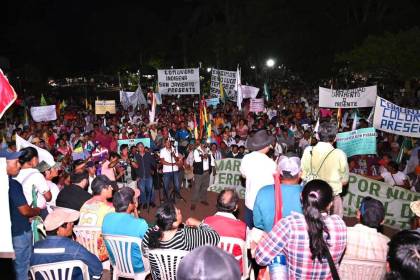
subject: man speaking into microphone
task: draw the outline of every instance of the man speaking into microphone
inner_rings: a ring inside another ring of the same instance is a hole
[[[170,197],[169,187],[171,183],[173,184],[175,189],[174,191],[176,198],[181,198],[180,193],[179,171],[178,164],[180,160],[180,156],[176,150],[173,146],[169,138],[165,140],[165,146],[160,152],[160,161],[163,167],[163,178],[165,197],[166,201],[170,201]]]
[[[208,205],[207,198],[207,190],[209,186],[210,177],[210,173],[216,170],[213,168],[215,165],[214,159],[207,146],[206,140],[202,139],[200,145],[193,151],[194,159],[193,166],[194,180],[192,198],[191,210],[195,210],[196,206],[196,203],[200,201],[203,204],[207,206]]]

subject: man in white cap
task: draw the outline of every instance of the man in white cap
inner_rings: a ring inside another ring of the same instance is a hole
[[[269,134],[266,130],[260,130],[250,136],[246,143],[247,149],[252,150],[252,152],[244,156],[241,162],[240,171],[242,176],[246,178],[245,206],[245,222],[249,228],[253,228],[253,209],[256,196],[260,189],[265,186],[274,184],[274,179],[273,175],[276,171],[276,165],[274,161],[266,155],[268,153],[275,141],[274,135]]]
[[[34,245],[34,250],[30,262],[31,266],[42,264],[47,264],[65,261],[76,260],[80,260],[87,265],[91,279],[100,279],[103,271],[102,264],[96,256],[91,253],[84,247],[70,238],[72,236],[73,228],[73,224],[79,217],[79,212],[71,209],[56,207],[54,211],[48,214],[44,222],[44,224],[47,234],[46,240],[37,241]],[[73,270],[72,280],[84,279],[80,270],[77,268]]]
[[[283,217],[290,215],[292,211],[300,213],[302,212],[300,200],[300,194],[302,190],[302,186],[299,184],[301,171],[300,168],[300,159],[297,157],[290,157],[282,156],[279,161],[278,165],[278,169],[281,176],[282,207],[282,213]],[[275,211],[275,192],[274,185],[270,184],[260,189],[256,197],[253,213],[254,226],[267,232],[270,232],[273,226]]]

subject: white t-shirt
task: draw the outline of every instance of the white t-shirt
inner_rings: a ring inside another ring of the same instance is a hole
[[[160,158],[165,160],[166,162],[171,163],[176,163],[176,159],[175,158],[179,156],[177,151],[175,149],[171,148],[171,150],[166,149],[168,148],[164,148],[160,150]],[[177,165],[172,166],[168,165],[163,165],[163,173],[174,172],[175,172],[179,170]],[[175,157],[174,157],[171,154],[172,151],[175,155]]]
[[[400,186],[404,185],[404,180],[408,180],[407,176],[403,173],[400,171],[399,171],[395,174],[390,175],[392,174],[388,171],[386,172],[381,173],[381,177],[385,178],[384,179],[384,182],[392,186],[396,185]]]
[[[247,208],[252,210],[254,205],[255,200],[258,192],[261,188],[265,186],[274,184],[274,179],[273,175],[276,171],[277,166],[276,166],[275,162],[266,155],[262,153],[254,151],[252,153],[245,155],[241,162],[240,171],[242,175],[246,178],[245,204]]]
[[[31,168],[24,168],[26,169],[21,169],[18,175],[15,179],[21,183],[23,187],[23,191],[28,204],[31,205],[33,201],[32,196],[32,186],[35,186],[37,193],[37,207],[42,209],[46,208],[46,201],[43,194],[51,190],[50,189],[45,178],[37,169]]]
[[[49,180],[46,181],[50,189],[51,194],[52,196],[51,201],[47,202],[47,208],[49,213],[51,213],[53,209],[51,208],[54,206],[56,206],[56,201],[58,194],[60,191],[60,190],[56,184],[51,181],[47,181]]]

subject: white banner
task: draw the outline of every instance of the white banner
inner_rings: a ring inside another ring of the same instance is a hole
[[[250,101],[250,107],[249,111],[252,112],[260,112],[264,111],[264,99],[262,98],[254,99],[253,97]]]
[[[52,121],[57,119],[56,110],[56,105],[50,105],[46,106],[42,106],[32,107],[30,109],[31,115],[34,121],[37,122],[43,122]]]
[[[420,199],[420,193],[413,192],[396,186],[392,186],[385,183],[354,174],[350,173],[348,192],[343,198],[344,216],[356,216],[356,212],[360,207],[360,203],[364,197],[369,196],[382,202],[385,208],[385,219],[384,224],[387,226],[398,229],[410,229],[410,221],[414,215],[410,208],[410,203]]]
[[[365,87],[350,89],[338,89],[338,90],[327,88],[319,87],[319,108],[350,108],[371,107],[375,106],[375,102],[377,94],[377,86],[371,86],[369,87]]]
[[[0,186],[1,184],[0,193],[0,222],[3,228],[0,232],[0,258],[14,258],[14,251],[12,241],[11,226],[11,222],[9,204],[9,181],[7,171],[7,165],[6,158],[0,158]]]
[[[124,109],[127,110],[128,106],[132,106],[134,110],[137,107],[138,103],[138,95],[134,92],[120,91],[120,102]]]
[[[241,85],[242,92],[243,98],[243,99],[250,98],[256,98],[257,94],[258,95],[259,90],[260,89],[252,86]]]
[[[420,109],[410,109],[399,106],[390,102],[384,98],[378,97],[376,103],[374,115],[373,126],[377,129],[391,133],[416,138],[420,138]]]
[[[199,68],[190,68],[188,69],[168,69],[158,70],[158,81],[159,93],[163,95],[173,95],[196,94],[200,94],[200,89]]]
[[[36,149],[38,153],[39,162],[44,161],[50,165],[51,166],[55,165],[55,161],[54,158],[48,151],[37,146],[32,144],[16,134],[16,147],[17,151],[19,151],[24,148],[28,147],[32,147]]]
[[[236,101],[236,93],[234,89],[235,89],[236,79],[236,71],[229,71],[216,69],[212,69],[210,89],[210,96],[215,97],[220,97],[220,85],[219,81],[221,81],[223,86],[223,87],[227,100]]]
[[[210,191],[217,192],[219,193],[226,188],[235,189],[239,195],[240,199],[244,199],[245,195],[245,188],[241,184],[241,174],[239,170],[241,163],[241,159],[226,158],[228,159],[217,160],[215,161],[216,169],[216,176],[214,184],[210,185],[208,189]]]
[[[106,112],[109,112],[110,114],[114,114],[116,113],[116,109],[115,100],[96,100],[95,103],[95,114],[99,115],[100,114],[106,114]]]

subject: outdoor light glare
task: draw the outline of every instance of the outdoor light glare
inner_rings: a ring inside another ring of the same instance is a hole
[[[207,69],[208,74],[209,73],[210,73],[212,69],[209,67]]]
[[[266,66],[271,68],[272,67],[275,65],[275,61],[272,59],[268,59],[266,62]]]
[[[251,65],[250,68],[254,70],[256,67],[255,65]]]

